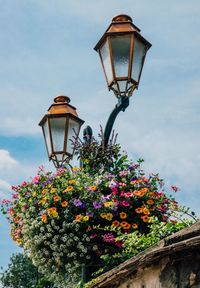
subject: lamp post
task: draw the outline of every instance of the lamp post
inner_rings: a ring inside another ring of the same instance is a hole
[[[94,48],[99,54],[105,76],[107,81],[108,89],[113,91],[118,100],[118,101],[114,109],[109,116],[104,132],[104,146],[108,144],[113,125],[116,118],[120,111],[125,111],[129,104],[129,99],[132,95],[134,90],[138,88],[145,59],[146,54],[151,45],[141,34],[139,28],[133,24],[131,17],[127,15],[121,14],[113,18],[112,22]],[[42,127],[49,159],[52,160],[56,168],[60,167],[65,163],[72,159],[74,151],[73,150],[71,140],[77,140],[81,125],[85,122],[83,120],[79,119],[75,108],[69,104],[70,100],[67,96],[59,96],[54,99],[55,103],[51,105],[48,111],[39,124]],[[84,130],[84,139],[86,143],[90,143],[92,138],[92,128],[88,126]]]
[[[58,96],[54,98],[54,103],[49,107],[48,112],[42,119],[39,124],[42,128],[46,146],[49,159],[53,161],[55,167],[58,168],[67,163],[68,163],[73,156],[74,151],[74,147],[72,145],[72,141],[76,140],[78,137],[81,125],[85,122],[78,117],[75,107],[69,104],[70,98],[66,96]]]

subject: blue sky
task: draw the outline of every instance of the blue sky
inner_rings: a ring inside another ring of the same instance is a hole
[[[200,212],[199,190],[200,152],[200,96],[200,59],[199,55],[200,47],[200,2],[195,0],[170,0],[166,1],[154,0],[100,0],[78,0],[74,1],[64,0],[0,0],[0,113],[1,117],[0,126],[0,198],[10,194],[9,187],[28,179],[36,173],[37,167],[43,164],[49,169],[55,169],[48,162],[41,131],[37,125],[57,94],[70,96],[72,105],[76,106],[80,118],[84,119],[86,125],[91,125],[96,135],[100,124],[105,125],[108,117],[116,102],[112,92],[108,92],[98,56],[93,48],[115,15],[123,13],[130,15],[135,23],[141,30],[144,37],[151,42],[153,46],[149,51],[144,67],[139,89],[133,96],[130,104],[125,113],[121,113],[117,119],[114,128],[119,134],[118,140],[133,160],[139,157],[145,158],[145,169],[149,172],[159,172],[168,184],[178,185],[181,189],[177,197],[182,204],[190,206],[199,216]],[[0,249],[1,253],[0,266],[5,267],[12,253],[19,250],[9,237],[9,226],[1,215],[0,220]]]

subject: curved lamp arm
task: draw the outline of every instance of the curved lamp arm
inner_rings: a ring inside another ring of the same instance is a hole
[[[116,118],[120,111],[122,111],[124,112],[129,105],[129,98],[127,97],[120,97],[119,99],[118,97],[118,102],[114,109],[111,113],[109,117],[105,128],[104,135],[104,140],[105,146],[107,145],[109,140],[112,129],[114,123]]]

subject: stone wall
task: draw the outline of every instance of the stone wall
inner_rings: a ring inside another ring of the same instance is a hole
[[[116,288],[190,288],[188,287],[196,288],[200,288],[200,221],[195,224],[161,241],[156,245],[150,248],[113,269],[97,278],[95,284],[90,287],[95,288],[99,287]]]

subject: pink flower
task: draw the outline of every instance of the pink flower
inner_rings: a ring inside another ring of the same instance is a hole
[[[28,183],[25,181],[20,185],[23,187],[25,187]]]
[[[128,172],[129,171],[127,171],[123,170],[125,171],[120,171],[119,174],[119,176],[124,177],[122,176],[127,176]]]
[[[38,175],[34,177],[32,181],[33,184],[37,184],[39,180],[41,177],[42,176]]]
[[[123,187],[127,185],[126,184],[121,182],[120,181],[119,186]]]
[[[112,187],[111,189],[113,194],[116,195],[118,194],[118,188],[116,187]]]
[[[117,241],[116,240],[115,245],[120,248],[123,246],[123,242],[121,241]]]
[[[122,206],[126,207],[130,206],[130,203],[127,201],[122,201],[121,204]]]
[[[93,234],[92,235],[91,233],[90,238],[92,238],[92,239],[97,237],[97,234],[95,233]]]
[[[112,233],[108,233],[102,236],[103,238],[103,240],[104,242],[113,243],[115,242],[115,238],[113,234]]]

